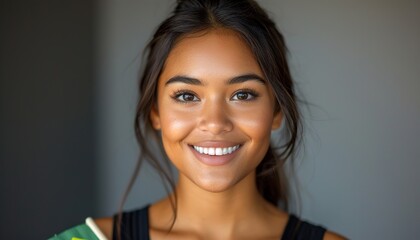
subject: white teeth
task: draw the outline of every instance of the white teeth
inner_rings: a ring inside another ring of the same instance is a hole
[[[236,145],[236,146],[225,148],[210,148],[195,146],[193,146],[196,151],[202,154],[210,155],[214,156],[215,155],[219,156],[223,155],[230,154],[238,149],[240,145]]]
[[[215,155],[215,149],[213,148],[209,148],[208,153],[210,155]]]
[[[222,155],[228,154],[228,149],[227,148],[223,148],[222,151]]]
[[[229,154],[232,153],[233,149],[234,148],[230,147],[229,146],[228,151]]]

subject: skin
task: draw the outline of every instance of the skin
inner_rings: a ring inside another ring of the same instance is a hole
[[[203,36],[185,38],[175,46],[169,55],[158,83],[158,102],[151,115],[151,119],[155,129],[161,130],[163,143],[166,153],[178,170],[180,174],[178,189],[191,184],[207,192],[217,193],[233,190],[237,183],[247,178],[255,179],[254,172],[269,147],[271,130],[280,127],[281,113],[274,113],[274,97],[266,83],[251,77],[240,83],[228,83],[233,78],[251,74],[263,79],[261,70],[247,46],[233,33],[225,31],[209,32]],[[190,145],[200,146],[225,147],[242,145],[237,151],[234,159],[227,164],[216,166],[209,166],[197,160]],[[197,83],[192,84],[173,80],[176,75],[196,79]],[[259,95],[253,96],[244,89],[250,89]],[[238,100],[238,94],[244,94],[246,100]]]
[[[214,29],[209,31],[189,36],[182,39],[174,46],[167,59],[158,83],[157,100],[150,115],[150,119],[154,128],[161,131],[162,141],[166,153],[179,172],[179,179],[176,189],[178,200],[178,215],[171,232],[167,232],[171,225],[173,214],[170,202],[170,196],[152,205],[149,210],[150,234],[152,239],[280,239],[288,219],[288,214],[267,202],[258,192],[255,182],[255,170],[269,148],[271,131],[281,127],[282,113],[274,112],[275,102],[272,91],[251,51],[243,40],[233,31],[222,29]],[[212,147],[239,146],[238,150],[226,157],[210,157],[196,152],[191,146]],[[112,232],[112,218],[96,219],[99,226],[110,239]],[[336,234],[327,232],[324,239],[345,239]]]

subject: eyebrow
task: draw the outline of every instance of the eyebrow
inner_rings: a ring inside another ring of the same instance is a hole
[[[237,76],[227,81],[228,85],[242,83],[247,81],[251,81],[252,80],[257,81],[265,85],[266,81],[261,77],[256,74],[247,74],[243,75]],[[203,85],[202,81],[196,78],[192,78],[187,76],[179,75],[171,78],[164,84],[167,85],[178,82],[193,85]]]

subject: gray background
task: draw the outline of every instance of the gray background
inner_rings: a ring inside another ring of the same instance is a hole
[[[174,1],[164,0],[111,1],[103,0],[95,3],[84,1],[73,1],[67,5],[50,1],[29,6],[15,3],[6,10],[1,5],[1,119],[1,163],[0,238],[44,238],[50,234],[82,221],[86,215],[100,216],[112,214],[116,211],[132,171],[138,153],[133,130],[133,118],[137,96],[136,81],[142,49],[156,27],[170,12]],[[420,133],[420,78],[420,2],[407,0],[395,1],[287,1],[259,0],[260,4],[268,10],[285,36],[289,47],[292,72],[302,96],[313,105],[304,109],[306,129],[305,148],[301,153],[297,166],[302,202],[300,214],[304,218],[355,239],[412,239],[420,234],[420,192],[419,183]],[[127,209],[136,208],[165,196],[158,177],[146,167],[143,171],[126,205]]]
[[[52,0],[44,1],[0,0],[0,239],[44,239],[58,231],[81,222],[85,216],[95,214],[95,205],[95,133],[94,82],[94,2],[86,1],[60,1]]]

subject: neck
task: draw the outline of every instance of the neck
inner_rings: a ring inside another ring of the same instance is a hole
[[[199,238],[214,239],[227,239],[260,238],[270,236],[279,237],[282,229],[278,231],[277,226],[285,225],[287,219],[287,215],[276,207],[267,202],[258,192],[255,179],[255,173],[252,173],[227,190],[216,192],[208,191],[199,187],[184,176],[180,175],[176,191],[177,198],[176,209],[177,216],[173,226],[173,211],[170,200],[173,195],[153,205],[150,211],[152,212],[150,222],[152,228],[166,234],[169,228],[173,234],[189,233]]]
[[[176,189],[177,197],[177,225],[181,227],[183,226],[196,229],[201,232],[204,228],[210,232],[216,232],[209,229],[216,229],[220,233],[225,232],[225,235],[232,235],[237,230],[243,227],[243,224],[250,219],[255,219],[261,216],[262,209],[268,204],[258,192],[255,181],[255,173],[253,173],[243,179],[234,186],[227,190],[220,192],[213,192],[202,189],[185,177],[181,175]]]
[[[244,209],[251,209],[263,199],[258,192],[255,182],[255,174],[253,173],[243,179],[234,186],[227,190],[219,192],[213,192],[202,189],[185,177],[181,176],[180,177],[176,190],[178,199],[178,203],[180,210],[193,211],[194,216],[199,211],[207,215],[215,215],[220,216],[219,213],[223,213],[223,215],[236,215],[244,212]]]

